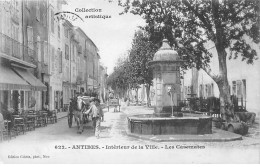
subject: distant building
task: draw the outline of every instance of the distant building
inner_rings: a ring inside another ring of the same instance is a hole
[[[78,47],[77,67],[77,91],[81,93],[82,93],[86,92],[87,88],[88,71],[87,70],[87,61],[86,46],[86,42],[89,38],[88,37],[83,30],[79,27],[75,27],[76,32],[76,36],[77,36],[79,42]]]
[[[94,92],[99,93],[97,92],[98,84],[98,75],[99,61],[100,57],[98,53],[98,49],[96,45],[94,43],[89,37],[86,41],[86,46],[87,64],[88,77],[87,80],[87,92]]]
[[[107,67],[106,67],[102,65],[100,65],[99,72],[99,82],[98,80],[99,86],[99,96],[102,102],[106,102],[107,98],[108,98],[108,94],[107,79],[108,76],[107,71]]]

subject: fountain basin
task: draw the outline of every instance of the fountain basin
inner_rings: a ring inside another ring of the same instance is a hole
[[[128,128],[130,132],[135,134],[152,135],[183,134],[211,134],[212,132],[212,117],[202,115],[198,114],[188,114],[184,113],[182,117],[169,117],[159,116],[152,114],[135,115],[131,116],[128,117]]]

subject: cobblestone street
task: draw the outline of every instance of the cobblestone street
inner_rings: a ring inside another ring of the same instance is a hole
[[[96,140],[91,124],[86,125],[83,134],[77,134],[77,129],[74,123],[72,129],[68,127],[66,117],[59,119],[57,124],[51,124],[46,127],[38,128],[34,131],[27,132],[26,134],[18,136],[9,141],[6,141],[0,144],[0,149],[6,151],[1,151],[0,158],[1,162],[6,163],[36,163],[52,163],[56,162],[65,163],[75,163],[79,162],[88,163],[171,163],[218,163],[220,158],[222,163],[254,163],[259,162],[259,129],[255,128],[260,124],[255,124],[253,129],[251,129],[248,137],[243,137],[243,140],[228,142],[155,142],[147,140],[143,140],[127,136],[126,131],[127,124],[126,119],[127,115],[133,115],[139,113],[153,113],[152,109],[141,106],[130,106],[128,107],[122,106],[121,112],[113,112],[113,108],[109,113],[105,108],[105,122],[102,122],[101,138]],[[205,149],[180,149],[182,146],[201,146]],[[100,160],[98,156],[100,152],[107,156]],[[20,158],[10,158],[10,156],[17,156]],[[172,146],[176,147],[173,149],[168,149]],[[40,156],[34,158],[32,156]],[[80,147],[78,145],[85,145]],[[25,158],[29,156],[32,158]]]

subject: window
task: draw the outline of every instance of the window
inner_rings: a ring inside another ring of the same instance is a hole
[[[55,58],[54,46],[53,48],[52,46],[51,58],[52,56],[52,72],[54,72]]]
[[[25,7],[29,10],[29,0],[25,0],[24,3],[25,3]]]
[[[59,72],[62,73],[62,50],[61,52],[59,48]]]
[[[212,82],[211,86],[211,90],[213,91],[211,91],[213,98],[214,96],[214,84]]]
[[[242,82],[243,81],[240,80],[236,81],[237,85],[237,97],[240,98],[242,97]]]
[[[44,57],[44,62],[47,66],[48,62],[48,52],[47,54],[48,50],[48,47],[47,49],[48,45],[47,41],[44,41],[44,50],[43,48],[44,51],[44,55],[43,53]]]
[[[47,19],[46,14],[43,14],[43,26],[46,27],[47,25]]]
[[[204,85],[200,84],[199,91],[199,97],[203,97],[203,86]]]
[[[39,22],[40,20],[40,11],[39,2],[40,4],[39,0],[35,0],[37,1],[36,4],[36,18]]]
[[[69,47],[66,43],[65,46],[65,59],[69,60]]]
[[[33,49],[33,28],[28,26],[27,29],[27,39],[28,41],[27,42],[29,43],[27,44],[30,49]]]
[[[41,43],[40,38],[41,37],[37,36],[37,50],[38,62],[41,62]]]
[[[212,91],[211,84],[208,84],[208,97],[211,97],[212,96],[212,92],[210,91]]]
[[[73,61],[75,61],[74,52],[74,45],[72,45],[72,53]]]
[[[236,81],[233,81],[232,84],[232,93],[233,95],[237,95],[236,92]]]
[[[242,94],[244,99],[246,99],[246,80],[244,79],[242,80],[243,88],[243,94]]]
[[[53,34],[54,32],[54,13],[52,9],[51,11],[51,30]]]
[[[69,32],[67,28],[64,28],[64,33],[66,38],[68,38],[68,32]]]
[[[60,38],[60,25],[58,25],[58,38]]]
[[[75,44],[74,46],[74,61],[76,61],[77,52],[77,48]]]
[[[73,67],[73,78],[75,78],[75,67]]]

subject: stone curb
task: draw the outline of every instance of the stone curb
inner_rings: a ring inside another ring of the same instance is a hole
[[[189,137],[194,136],[194,138],[185,138],[185,135],[167,135],[170,137],[163,138],[159,135],[155,136],[147,135],[143,135],[133,134],[128,131],[130,130],[126,130],[126,134],[131,137],[139,138],[140,139],[153,141],[160,142],[196,142],[225,142],[238,140],[242,140],[242,136],[240,135],[224,131],[226,132],[224,133],[231,133],[229,134],[233,136],[231,137],[221,138],[217,138],[213,136],[211,137],[213,138],[208,137],[202,138],[198,138],[198,135],[189,135]]]

